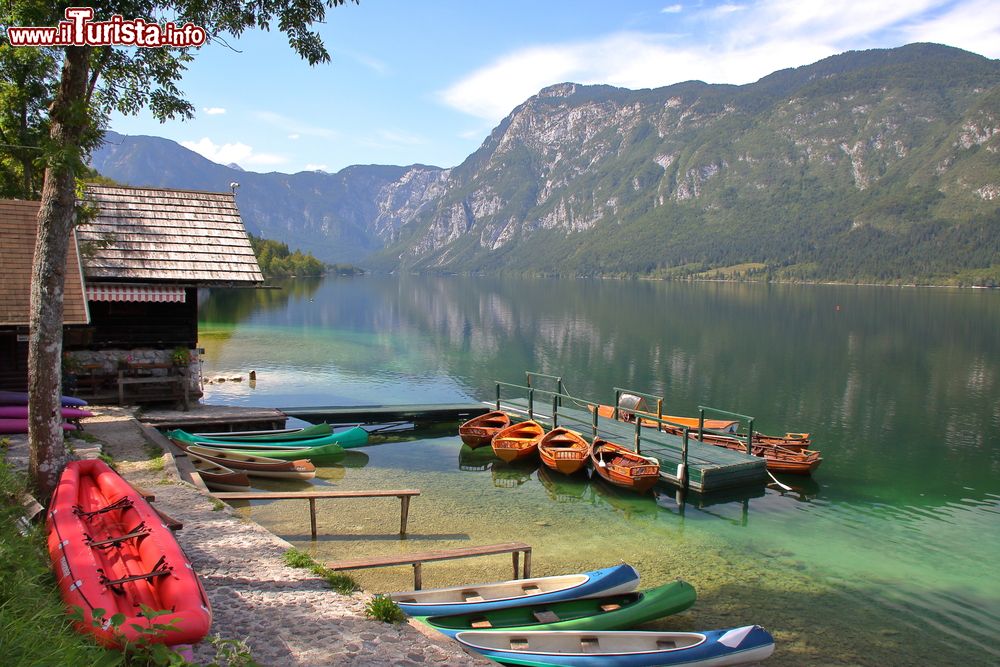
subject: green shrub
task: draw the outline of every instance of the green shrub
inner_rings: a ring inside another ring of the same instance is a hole
[[[366,605],[365,612],[368,617],[387,623],[399,623],[404,621],[406,616],[400,607],[392,600],[388,597],[383,595],[375,595]]]

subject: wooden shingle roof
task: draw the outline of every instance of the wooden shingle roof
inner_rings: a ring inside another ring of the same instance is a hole
[[[0,326],[25,326],[29,324],[30,285],[37,228],[37,218],[40,201],[0,200],[0,276]],[[64,302],[64,324],[85,324],[89,321],[76,242],[71,238],[67,259],[63,298]]]
[[[195,284],[208,286],[263,284],[263,278],[237,207],[234,194],[110,186],[91,185],[86,187],[85,202],[97,209],[96,218],[77,228],[77,237],[82,249],[84,273],[88,281],[133,280]]]

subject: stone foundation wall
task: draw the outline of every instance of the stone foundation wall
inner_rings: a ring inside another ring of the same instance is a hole
[[[79,366],[100,365],[92,372],[106,374],[116,374],[119,369],[130,363],[137,364],[171,364],[173,350],[167,350],[147,348],[124,350],[118,349],[88,350],[65,352],[64,357],[72,359],[75,365]],[[191,349],[190,354],[190,361],[188,368],[189,386],[192,391],[199,391],[201,386],[201,364],[199,356],[200,349]]]

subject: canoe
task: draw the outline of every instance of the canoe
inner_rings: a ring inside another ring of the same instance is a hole
[[[452,638],[459,632],[477,630],[502,631],[593,630],[609,630],[624,629],[686,610],[696,601],[695,589],[685,581],[677,580],[646,591],[515,607],[487,612],[446,616],[416,617],[424,624]]]
[[[28,392],[0,391],[0,405],[28,405],[29,401]],[[87,405],[87,401],[71,396],[60,396],[60,402],[63,407],[81,407]]]
[[[459,434],[463,442],[473,448],[490,444],[497,433],[511,425],[510,416],[501,411],[492,411],[467,421],[459,427]]]
[[[246,472],[236,471],[193,454],[188,453],[189,459],[198,474],[209,489],[219,491],[248,491],[250,487],[250,482]]]
[[[540,604],[571,599],[613,595],[630,592],[638,588],[639,574],[631,565],[624,564],[585,573],[504,581],[444,588],[392,593],[389,597],[396,602],[404,612],[412,616],[441,616],[478,613],[528,604]]]
[[[28,405],[0,405],[0,418],[28,419]],[[66,420],[77,419],[94,416],[92,412],[77,408],[63,407],[61,410],[61,417]]]
[[[28,433],[28,418],[0,418],[0,434],[23,434]],[[72,431],[77,430],[77,426],[69,423],[63,423],[61,428],[65,431]]]
[[[187,451],[201,458],[234,470],[240,470],[252,476],[292,479],[310,479],[315,477],[315,466],[307,460],[300,460],[286,461],[267,457],[248,454],[242,454],[226,450],[206,448],[198,445],[189,445]]]
[[[230,448],[221,448],[215,443],[210,448],[214,450],[235,452],[241,454],[265,456],[269,458],[288,461],[302,459],[310,460],[315,459],[331,459],[338,458],[344,455],[346,451],[339,443],[334,442],[325,445],[304,449],[261,449],[257,448],[243,449],[241,445],[234,445]],[[196,443],[201,445],[204,443]]]
[[[589,460],[590,444],[579,433],[559,426],[545,434],[539,442],[538,453],[543,463],[549,468],[568,475],[582,470],[587,464]]]
[[[190,562],[155,510],[123,479],[101,460],[70,461],[63,472],[51,501],[48,514],[48,550],[63,599],[69,610],[82,609],[84,618],[74,626],[82,633],[90,633],[105,646],[120,646],[122,639],[132,642],[139,640],[170,645],[195,644],[207,635],[212,618],[208,600]],[[173,624],[174,629],[157,635],[140,634],[132,624],[148,629],[150,621],[140,615],[139,604],[167,612],[154,620],[158,624]],[[115,632],[102,624],[92,624],[94,609],[103,609],[105,620],[116,614],[123,614],[125,619]]]
[[[473,631],[459,632],[455,639],[464,647],[502,664],[539,666],[606,667],[647,667],[677,665],[688,667],[715,667],[752,664],[765,659],[773,653],[774,641],[771,635],[758,625],[730,629],[698,632],[600,631],[497,632]]]
[[[739,425],[739,421],[705,419],[704,428],[722,431],[734,432]],[[699,418],[668,415],[664,415],[659,418],[681,426],[697,429],[699,425]],[[619,420],[634,424],[634,414],[652,418],[658,417],[655,413],[641,410],[636,410],[619,407]],[[614,406],[608,405],[598,405],[598,416],[607,419],[614,419]],[[641,426],[656,428],[659,422],[649,419],[642,419]],[[593,407],[588,405],[589,410],[593,412]],[[669,425],[663,425],[665,429]]]
[[[264,442],[295,440],[306,438],[320,437],[330,435],[333,431],[332,427],[326,423],[303,427],[284,429],[249,431],[227,432],[191,433],[200,439],[206,437],[233,440],[266,441]]]
[[[492,440],[492,447],[495,454],[504,461],[510,462],[534,456],[537,451],[538,444],[545,432],[543,428],[537,422],[529,420],[512,425],[499,431]]]
[[[179,429],[168,431],[166,435],[170,440],[201,444],[207,446],[219,446],[227,448],[252,449],[281,449],[285,450],[294,449],[306,449],[336,443],[343,448],[359,447],[368,443],[368,433],[364,428],[354,427],[346,430],[315,437],[281,441],[264,441],[232,440],[225,437],[211,436],[198,436]]]
[[[599,438],[594,438],[591,450],[591,464],[599,476],[612,484],[641,493],[651,489],[659,479],[659,462],[655,459],[646,457],[615,443]]]

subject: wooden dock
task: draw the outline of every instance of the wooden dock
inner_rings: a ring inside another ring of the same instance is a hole
[[[464,421],[485,413],[490,409],[480,403],[452,403],[450,404],[416,404],[294,407],[281,408],[281,412],[288,416],[311,422],[346,423],[381,423],[401,421],[417,423]]]
[[[174,429],[178,428],[194,432],[221,432],[239,430],[259,430],[284,428],[287,417],[282,411],[272,408],[263,408],[236,406],[209,405],[194,402],[187,411],[171,409],[153,408],[146,410],[140,418],[141,422],[159,429]]]
[[[688,464],[687,475],[689,488],[700,493],[712,492],[721,489],[752,485],[764,485],[767,480],[766,463],[764,459],[724,448],[705,444],[692,438],[688,442]],[[677,486],[682,483],[678,468],[682,461],[682,438],[644,426],[641,432],[640,453],[660,461],[660,478]],[[565,399],[557,411],[558,425],[578,431],[586,437],[592,437],[593,414],[585,408],[574,407]],[[633,446],[635,435],[635,424],[602,418],[599,422],[599,434],[628,448]],[[528,399],[504,397],[501,401],[501,409],[524,418],[528,417]],[[536,399],[533,408],[534,419],[544,426],[552,427],[551,406]],[[485,405],[495,409],[495,403]]]

